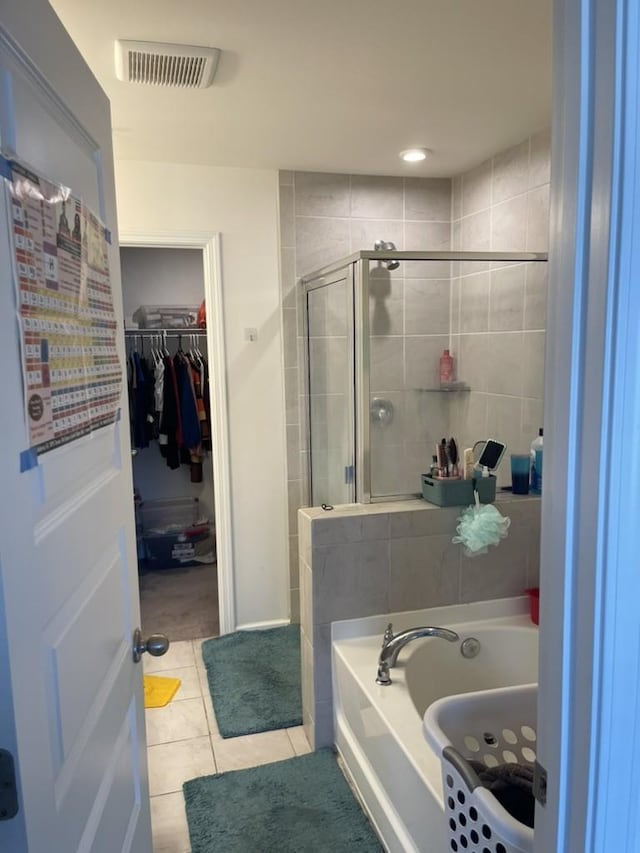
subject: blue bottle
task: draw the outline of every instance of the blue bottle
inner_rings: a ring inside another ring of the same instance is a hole
[[[534,494],[541,494],[542,490],[543,443],[543,428],[540,428],[538,437],[532,441],[530,450],[531,454],[530,493]]]

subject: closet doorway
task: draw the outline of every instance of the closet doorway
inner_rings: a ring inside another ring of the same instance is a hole
[[[132,245],[123,237],[120,251],[129,389],[133,479],[138,555],[142,634],[163,633],[174,641],[216,636],[234,628],[227,619],[233,604],[223,594],[232,587],[225,575],[230,568],[225,479],[227,470],[225,412],[220,410],[221,389],[215,385],[224,368],[217,362],[223,352],[220,317],[211,329],[216,286],[220,285],[216,246],[192,246],[172,243],[141,245],[139,240]]]

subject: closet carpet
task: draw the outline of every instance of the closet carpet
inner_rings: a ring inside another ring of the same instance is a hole
[[[142,629],[144,637],[152,633],[166,634],[171,641],[188,640],[219,635],[218,599],[216,564],[206,564],[198,566],[164,570],[142,571],[139,576]]]

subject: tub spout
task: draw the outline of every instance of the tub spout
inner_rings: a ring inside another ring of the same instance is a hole
[[[405,630],[394,636],[392,627],[390,623],[385,632],[379,657],[376,683],[386,685],[393,683],[388,671],[396,665],[399,652],[409,643],[416,639],[426,637],[437,637],[452,642],[456,642],[460,639],[457,633],[446,628],[429,626],[419,627]]]

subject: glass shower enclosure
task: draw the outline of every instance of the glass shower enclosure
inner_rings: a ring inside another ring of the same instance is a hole
[[[301,279],[307,385],[303,400],[308,424],[309,502],[314,505],[408,499],[421,494],[421,475],[429,470],[436,443],[453,435],[461,449],[489,437],[506,442],[509,452],[527,452],[542,422],[547,255],[526,253],[380,251],[360,251]],[[440,357],[446,348],[454,357],[454,375],[450,381],[441,382]],[[497,485],[510,483],[509,464],[502,464]]]
[[[346,265],[335,272],[320,276],[309,289],[305,287],[305,315],[304,320],[307,368],[306,399],[309,434],[308,439],[310,470],[309,474],[310,494],[313,505],[350,503],[355,501],[355,386],[354,271],[352,265]]]

